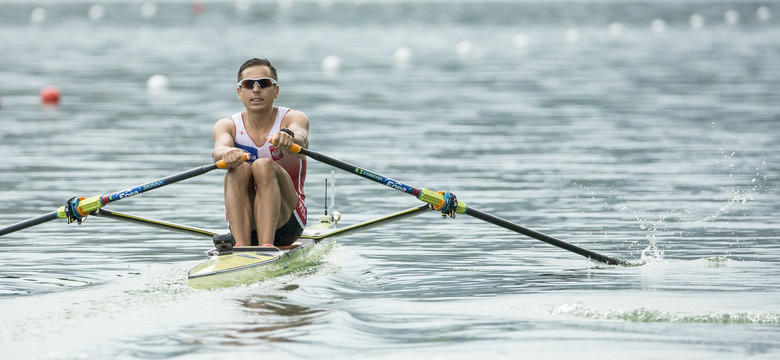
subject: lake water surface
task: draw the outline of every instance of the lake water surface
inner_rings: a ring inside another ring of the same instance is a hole
[[[108,194],[211,162],[213,122],[243,109],[235,94],[235,72],[250,57],[269,57],[279,70],[281,93],[276,104],[304,111],[311,120],[311,149],[417,186],[453,192],[468,205],[585,248],[643,266],[607,266],[467,216],[443,220],[436,212],[341,239],[322,260],[294,273],[251,285],[208,292],[188,288],[185,273],[205,257],[211,240],[92,217],[80,226],[57,220],[0,238],[0,347],[7,359],[418,358],[493,358],[768,359],[780,357],[780,208],[778,151],[780,147],[780,5],[769,1],[287,1],[169,1],[148,5],[141,1],[7,1],[0,5],[0,227],[55,210],[71,197]],[[221,171],[216,171],[109,205],[109,209],[225,232]],[[344,226],[418,205],[415,198],[337,170],[337,204]],[[325,207],[324,180],[334,169],[310,160],[306,189],[311,222]],[[59,87],[63,96],[58,107],[40,106],[39,91],[49,84]],[[147,80],[158,73],[170,81],[166,92],[147,88]],[[322,68],[330,55],[339,58],[339,68]]]

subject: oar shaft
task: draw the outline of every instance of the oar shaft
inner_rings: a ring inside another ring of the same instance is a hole
[[[78,200],[78,206],[76,211],[82,216],[85,217],[90,213],[101,208],[109,203],[143,193],[170,184],[201,175],[216,169],[224,169],[228,167],[225,162],[221,160],[215,163],[205,165],[160,179],[132,188],[102,196],[95,196],[88,198]],[[56,211],[23,221],[4,228],[0,229],[0,236],[41,224],[58,218],[63,219],[68,218],[65,206],[61,206]],[[244,156],[244,160],[248,159],[248,154]]]
[[[420,195],[422,189],[410,186],[395,180],[348,163],[301,147],[296,145],[294,145],[290,150],[309,157],[316,160],[362,177],[384,185],[397,190],[416,196],[416,197]]]
[[[97,196],[82,200],[79,204],[79,212],[84,216],[112,202],[133,196],[171,184],[197,176],[201,175],[216,169],[224,169],[228,167],[222,159],[214,163],[201,166],[176,174],[125,190],[102,196]],[[245,154],[242,160],[247,160],[250,154]]]
[[[415,196],[420,200],[431,205],[438,210],[444,203],[444,196],[429,189],[414,187],[393,179],[365,169],[314,151],[303,148],[294,143],[289,149],[290,151],[304,155],[316,160],[373,181],[402,192]],[[467,207],[465,203],[459,202],[456,208],[457,213],[465,213]]]
[[[14,224],[0,229],[0,236],[2,236],[14,232],[38,225],[57,219],[58,215],[57,210],[49,213]]]
[[[112,194],[105,195],[101,197],[101,202],[103,206],[115,201],[133,196],[171,184],[207,173],[218,168],[219,164],[217,163],[213,163],[195,168],[176,174],[128,189],[116,192]]]
[[[427,189],[413,187],[395,180],[372,172],[334,158],[300,147],[294,143],[288,150],[304,155],[316,160],[379,183],[395,189],[415,196],[422,201],[435,206],[442,200],[442,195]],[[558,247],[606,264],[618,265],[627,263],[623,261],[599,254],[594,252],[568,243],[550,236],[524,227],[500,218],[469,207],[458,200],[457,213],[465,214],[525,235]]]
[[[615,265],[625,264],[625,262],[617,259],[594,252],[563,241],[550,236],[522,226],[506,220],[469,207],[466,212],[466,214],[476,218],[493,224],[522,234],[549,244],[595,260],[606,264]]]
[[[86,216],[90,213],[101,208],[110,203],[127,198],[193,177],[204,174],[220,167],[220,163],[214,163],[205,165],[147,183],[131,188],[119,191],[114,193],[101,196],[95,196],[80,200],[78,204],[78,211],[81,216]],[[60,209],[64,211],[58,216],[65,219],[64,209]]]

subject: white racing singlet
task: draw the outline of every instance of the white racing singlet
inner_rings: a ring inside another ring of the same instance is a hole
[[[296,192],[298,196],[298,201],[293,213],[302,229],[306,226],[307,212],[305,204],[304,184],[306,175],[307,167],[306,160],[296,154],[279,150],[266,140],[269,135],[277,133],[281,128],[282,120],[285,114],[291,109],[279,106],[277,112],[274,123],[268,134],[261,139],[260,145],[253,139],[250,136],[245,127],[242,112],[232,115],[232,119],[235,127],[234,142],[234,146],[243,150],[250,154],[251,158],[246,161],[250,163],[259,158],[270,158],[281,166],[288,174],[292,180]]]

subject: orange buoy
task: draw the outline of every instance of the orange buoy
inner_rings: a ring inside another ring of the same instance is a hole
[[[205,10],[205,4],[202,2],[198,1],[194,1],[191,5],[190,9],[192,14],[198,15],[202,14]]]
[[[40,93],[41,99],[41,103],[45,105],[58,105],[61,97],[61,93],[59,89],[55,86],[47,86],[42,89]]]

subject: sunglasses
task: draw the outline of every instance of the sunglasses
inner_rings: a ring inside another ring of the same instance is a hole
[[[261,89],[269,88],[267,87],[278,85],[275,79],[269,78],[265,78],[253,79],[247,78],[239,81],[237,86],[240,88],[253,89],[256,83]]]

